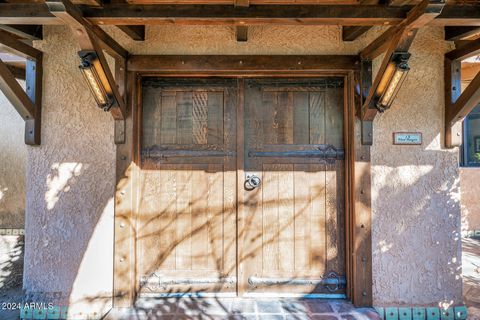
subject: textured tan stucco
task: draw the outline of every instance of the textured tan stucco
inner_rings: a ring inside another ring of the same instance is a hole
[[[460,209],[458,158],[458,149],[450,150],[443,149],[443,121],[444,105],[443,56],[449,45],[442,41],[444,32],[439,28],[426,28],[419,32],[411,49],[412,57],[410,61],[411,71],[391,110],[380,115],[375,119],[374,145],[371,149],[372,169],[373,249],[374,301],[379,305],[432,305],[439,302],[448,303],[461,301]],[[423,146],[392,146],[392,133],[402,131],[422,132]]]
[[[480,230],[480,168],[475,168],[460,168],[461,203],[462,219],[462,231],[467,231]]]
[[[27,148],[24,143],[24,121],[16,111],[4,95],[0,93],[0,193],[0,228],[24,228],[25,199],[25,173],[27,152]]]
[[[458,152],[441,149],[443,114],[443,53],[449,48],[443,41],[442,28],[427,28],[420,32],[413,46],[412,71],[393,108],[375,120],[375,144],[372,148],[372,167],[374,298],[375,305],[436,305],[440,302],[457,303],[461,301],[461,283],[459,266],[460,244],[458,240],[460,228],[460,207],[458,201]],[[69,29],[57,27],[45,27],[44,41],[36,43],[45,52],[44,107],[42,146],[29,149],[27,177],[31,180],[27,192],[27,219],[25,288],[36,296],[49,296],[58,301],[90,299],[96,296],[108,296],[112,280],[112,199],[114,188],[115,147],[113,143],[113,122],[110,116],[97,109],[77,69],[76,45]],[[228,27],[163,26],[147,28],[147,42],[133,42],[112,26],[105,29],[133,54],[354,54],[375,37],[375,31],[353,43],[342,43],[340,27],[250,27],[249,42],[236,43],[233,29]],[[392,146],[392,131],[423,131],[425,143],[419,147]],[[100,298],[99,308],[108,301]]]

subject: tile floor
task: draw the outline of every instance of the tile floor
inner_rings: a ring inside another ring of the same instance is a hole
[[[480,239],[464,238],[462,240],[462,263],[463,287],[464,301],[468,309],[468,320],[480,320]]]
[[[172,319],[207,319],[211,320],[224,319],[269,320],[314,320],[318,319],[325,320],[366,320],[370,319],[379,320],[379,315],[372,308],[355,308],[348,302],[340,300],[331,301],[308,299],[303,300],[293,299],[250,299],[228,298],[185,298],[175,299],[158,299],[139,302],[135,308],[129,309],[114,309],[106,316],[105,320],[117,320]]]

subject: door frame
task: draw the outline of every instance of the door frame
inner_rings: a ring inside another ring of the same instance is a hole
[[[128,58],[126,91],[127,97],[127,114],[125,122],[125,143],[117,145],[116,160],[116,183],[115,202],[113,307],[132,307],[138,290],[136,278],[136,247],[135,243],[138,187],[135,183],[139,171],[141,128],[141,78],[147,76],[154,76],[178,78],[192,78],[225,77],[238,79],[237,128],[237,178],[243,179],[244,152],[242,143],[244,126],[243,116],[244,100],[244,78],[305,78],[333,76],[344,78],[344,111],[345,187],[345,246],[347,289],[347,297],[357,306],[372,306],[372,263],[370,147],[361,144],[361,123],[357,115],[361,102],[355,95],[355,86],[360,83],[360,62],[358,56],[350,55],[321,55],[311,56],[251,55],[247,56],[231,55],[133,55]],[[243,192],[237,192],[238,202],[237,218],[242,214]],[[238,293],[242,293],[242,288],[237,288]]]

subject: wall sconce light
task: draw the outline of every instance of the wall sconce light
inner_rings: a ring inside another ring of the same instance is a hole
[[[105,84],[107,81],[105,76],[101,65],[97,55],[95,51],[81,51],[78,53],[81,59],[81,63],[79,67],[92,93],[99,108],[101,108],[105,111],[109,111],[113,104],[114,100],[111,95],[107,89]]]
[[[407,75],[410,68],[408,65],[408,61],[411,55],[407,52],[393,53],[393,57],[386,70],[383,77],[380,82],[376,94],[376,101],[375,106],[381,113],[390,108]]]

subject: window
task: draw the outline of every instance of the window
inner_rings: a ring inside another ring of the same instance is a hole
[[[463,133],[462,156],[462,166],[476,166],[480,167],[480,105],[478,105],[465,119],[463,123]]]

